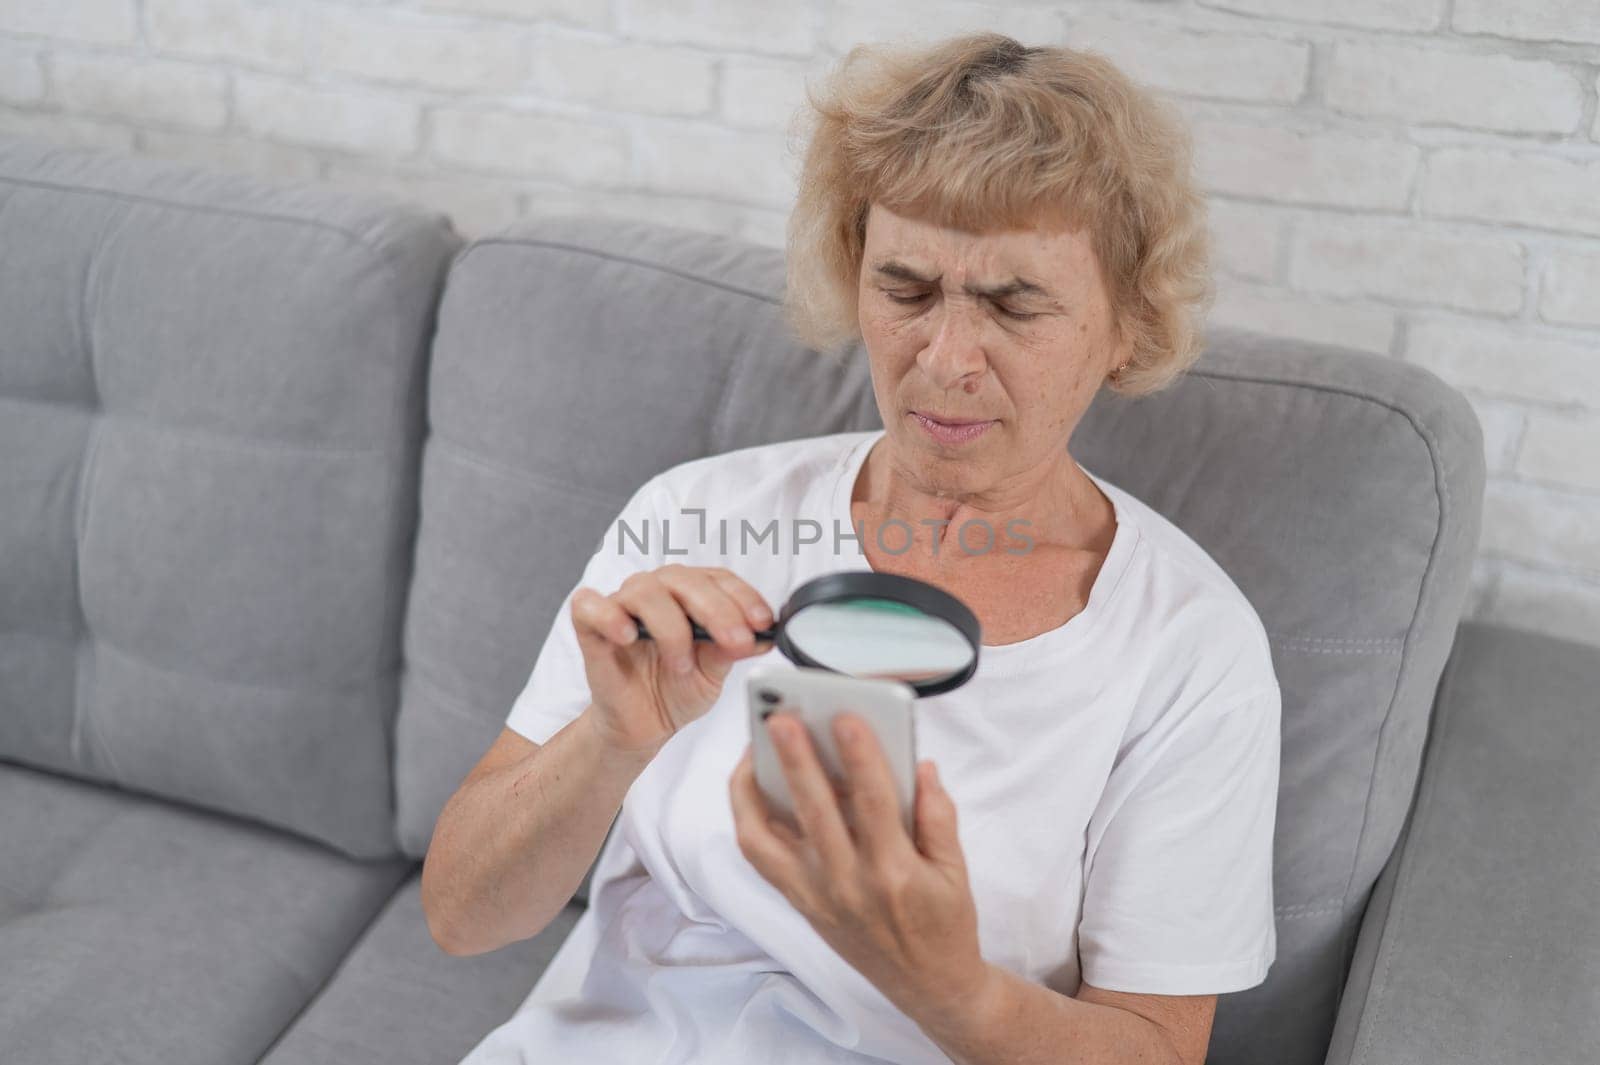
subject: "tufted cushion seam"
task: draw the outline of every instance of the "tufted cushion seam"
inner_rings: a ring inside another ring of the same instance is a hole
[[[499,462],[469,448],[434,429],[429,435],[428,444],[430,448],[442,448],[443,455],[450,459],[476,468],[507,481],[546,491],[555,491],[598,506],[615,509],[625,501],[625,496],[620,497],[588,492],[571,482],[554,477],[542,472],[513,467]]]
[[[297,440],[219,432],[214,430],[163,419],[134,409],[120,407],[115,410],[103,410],[99,416],[134,423],[142,430],[213,444],[218,447],[253,453],[265,451],[350,457],[380,456],[386,458],[397,458],[394,444],[349,446],[305,442]]]
[[[351,678],[347,681],[333,685],[267,684],[213,676],[190,669],[175,669],[111,641],[102,635],[96,635],[91,643],[144,668],[163,674],[197,680],[219,687],[269,692],[327,693],[349,695],[353,687],[357,689],[386,680],[392,670],[388,668],[376,673]]]

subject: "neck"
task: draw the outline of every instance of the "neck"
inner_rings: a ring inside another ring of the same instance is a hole
[[[1015,536],[1008,537],[1007,528],[1012,528],[1036,545],[1047,544],[1071,548],[1087,548],[1094,539],[1093,531],[1110,505],[1093,481],[1078,466],[1064,446],[1036,464],[1010,472],[985,485],[955,490],[928,484],[894,448],[893,441],[885,435],[870,450],[854,487],[851,502],[865,504],[874,522],[903,521],[912,528],[917,543],[956,537],[963,523],[978,520],[993,530],[995,550],[1003,550]],[[980,526],[969,531],[968,541],[975,549],[985,535]]]

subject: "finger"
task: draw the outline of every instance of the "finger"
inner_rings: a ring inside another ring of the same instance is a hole
[[[709,571],[712,577],[724,591],[740,605],[749,624],[758,629],[770,627],[776,621],[770,607],[760,593],[746,581],[727,570],[718,568]]]
[[[821,763],[803,723],[790,713],[778,712],[767,716],[766,723],[787,782],[800,830],[816,850],[828,875],[836,879],[853,874],[856,855],[833,785]]]
[[[797,840],[793,832],[786,829],[770,810],[755,778],[751,746],[747,745],[745,752],[730,777],[729,791],[735,827],[736,840],[742,853],[762,875],[792,901],[803,895],[808,881],[804,863],[795,846]]]
[[[743,605],[729,594],[707,570],[684,567],[668,567],[659,572],[661,581],[679,601],[691,619],[701,624],[719,645],[731,651],[741,652],[752,649],[755,641]]]
[[[957,810],[953,799],[945,789],[933,761],[925,760],[918,764],[914,820],[917,849],[932,862],[960,871],[964,876],[966,868],[963,851],[959,840]]]
[[[846,775],[844,792],[852,814],[852,824],[861,840],[863,848],[874,860],[899,860],[912,857],[915,847],[902,821],[892,770],[876,735],[861,714],[842,712],[834,716],[832,723],[836,744]]]
[[[611,643],[625,646],[637,639],[637,626],[622,606],[591,588],[581,587],[575,589],[570,601],[570,615],[579,638],[601,638]]]
[[[662,661],[679,674],[687,674],[694,666],[691,626],[680,603],[656,576],[649,574],[638,574],[629,577],[612,597],[630,613],[641,619],[648,628]]]
[[[725,680],[736,660],[754,652],[731,651],[714,642],[696,641],[694,653],[697,665],[701,672],[719,684]]]

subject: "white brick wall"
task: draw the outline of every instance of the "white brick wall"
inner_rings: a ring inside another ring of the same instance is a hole
[[[129,0],[0,0],[0,26],[6,33],[33,34],[59,39],[64,43],[122,44],[133,45],[140,39],[136,4]]]
[[[143,41],[149,50],[158,54],[222,60],[248,68],[274,70],[299,70],[305,68],[306,12],[297,8],[269,7],[246,3],[242,0],[143,0]]]
[[[1433,29],[1441,24],[1445,0],[1200,0],[1201,6],[1283,20],[1304,20],[1385,30],[1422,31]]]
[[[1295,288],[1337,296],[1368,296],[1396,303],[1432,304],[1506,316],[1519,311],[1523,301],[1524,269],[1522,245],[1502,237],[1460,236],[1403,224],[1329,219],[1303,224],[1297,231],[1291,256],[1290,282]]]
[[[617,0],[615,30],[624,37],[648,41],[683,43],[710,49],[763,54],[782,54],[805,56],[816,46],[812,13],[806,4],[766,4],[735,0]]]
[[[1579,65],[1516,58],[1477,51],[1444,51],[1436,45],[1340,43],[1333,48],[1324,90],[1327,103],[1335,111],[1358,116],[1390,118],[1420,125],[1441,124],[1518,133],[1570,134],[1578,128],[1584,113],[1586,94]]]
[[[276,77],[239,73],[234,75],[234,121],[242,132],[270,140],[384,156],[404,155],[415,151],[419,142],[420,110],[415,101],[378,92],[368,87],[352,89],[308,85]]]
[[[1551,253],[1543,277],[1539,314],[1547,321],[1555,323],[1600,327],[1600,251],[1561,250]]]
[[[1462,33],[1489,34],[1507,38],[1518,38],[1536,41],[1600,43],[1600,5],[1588,0],[1456,0],[1453,27]]]
[[[1423,214],[1468,221],[1483,221],[1600,237],[1600,157],[1592,155],[1561,155],[1553,152],[1507,151],[1501,149],[1444,147],[1432,153],[1421,195]]]
[[[491,94],[511,94],[523,89],[530,69],[530,31],[526,29],[484,25],[472,26],[442,25],[432,18],[396,19],[376,23],[369,12],[358,9],[317,10],[307,29],[310,67],[340,77],[375,80],[400,86]]]
[[[1227,196],[1308,205],[1386,211],[1401,211],[1411,198],[1422,153],[1421,148],[1393,136],[1262,124],[1258,117],[1249,121],[1216,121],[1201,117],[1192,124],[1200,173],[1210,191]]]
[[[0,42],[0,102],[15,104],[32,104],[44,100],[46,91],[42,55],[39,49],[10,41]]]
[[[1541,409],[1589,410],[1594,396],[1600,395],[1600,362],[1593,343],[1541,336],[1542,330],[1515,328],[1515,324],[1484,324],[1469,321],[1429,318],[1410,325],[1406,353],[1409,361],[1423,365],[1460,388],[1485,395],[1503,397],[1527,403],[1530,412]]]
[[[534,57],[534,69],[540,91],[551,98],[613,111],[686,116],[708,116],[714,105],[717,75],[716,58],[704,52],[671,46],[611,41],[602,36],[552,31],[544,36]]]
[[[78,113],[122,118],[204,129],[221,129],[226,120],[226,74],[219,70],[177,62],[82,54],[78,55],[52,55],[50,69],[55,96],[64,107]]]
[[[526,22],[601,28],[609,26],[612,21],[608,4],[587,0],[419,0],[418,6],[431,11],[473,14]]]
[[[431,108],[428,153],[440,162],[470,170],[492,171],[508,174],[563,179],[575,184],[616,182],[626,174],[629,159],[627,141],[620,130],[578,118],[466,105],[444,105]]]
[[[1199,174],[1212,195],[1219,291],[1212,322],[1347,346],[1420,364],[1460,387],[1480,416],[1492,485],[1469,607],[1473,614],[1600,641],[1600,0],[793,0],[272,0],[0,0],[0,129],[288,178],[313,178],[438,205],[470,236],[536,213],[646,217],[781,247],[797,161],[786,135],[805,88],[859,41],[930,39],[982,27],[1029,42],[1097,47],[1175,102],[1195,129]]]
[[[1071,22],[1068,36],[1079,46],[1101,50],[1132,76],[1160,89],[1205,98],[1286,103],[1296,102],[1306,89],[1310,68],[1311,46],[1305,42],[1231,33],[1196,33],[1181,27],[1154,27],[1129,19],[1094,16]]]

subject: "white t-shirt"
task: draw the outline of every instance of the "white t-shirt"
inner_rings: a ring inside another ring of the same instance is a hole
[[[1083,980],[1107,990],[1179,995],[1232,992],[1260,984],[1275,956],[1272,857],[1279,764],[1280,694],[1264,629],[1252,606],[1216,562],[1175,525],[1123,490],[1090,473],[1114,505],[1118,526],[1085,608],[1064,625],[1019,643],[983,647],[977,672],[962,688],[918,701],[916,753],[935,762],[956,807],[985,959],[1071,996]],[[949,1062],[922,1030],[832,949],[742,855],[734,838],[727,780],[749,739],[742,674],[756,663],[786,664],[775,651],[737,662],[713,708],[670,739],[632,785],[593,874],[589,905],[517,1013],[477,1044],[462,1065],[532,1061],[606,1063]],[[850,495],[866,455],[882,429],[752,447],[681,464],[650,479],[628,502],[577,583],[609,594],[628,573],[671,563],[726,566],[758,588],[776,613],[794,587],[823,572],[868,566],[851,534]],[[568,597],[506,724],[542,744],[588,705],[587,682],[568,610]],[[970,531],[967,546],[981,551],[980,529]]]

